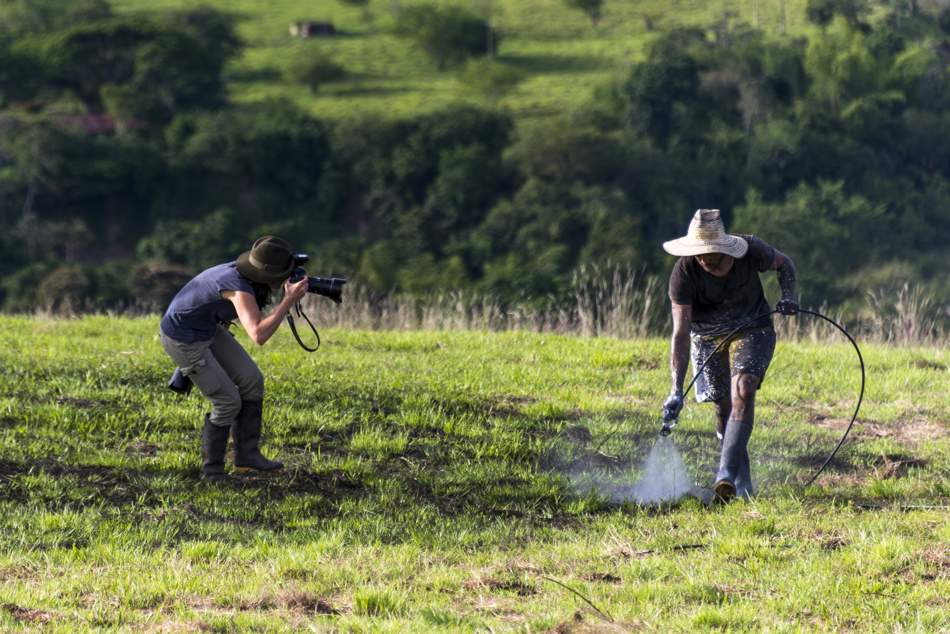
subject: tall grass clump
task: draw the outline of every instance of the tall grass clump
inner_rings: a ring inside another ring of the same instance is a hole
[[[630,339],[668,335],[670,327],[670,309],[664,286],[659,277],[623,267],[586,265],[577,269],[572,277],[569,292],[561,299],[552,296],[540,301],[505,302],[494,295],[464,290],[442,292],[420,297],[399,293],[381,294],[358,284],[348,285],[344,304],[329,308],[318,298],[307,298],[308,307],[325,326],[373,330],[464,330],[553,332],[591,337],[603,336]],[[940,304],[922,288],[906,284],[895,294],[880,292],[869,293],[867,304],[862,310],[850,312],[824,304],[817,307],[803,305],[843,325],[851,334],[864,340],[899,345],[944,345],[947,339],[947,322],[950,308]],[[802,316],[794,319],[777,318],[773,320],[777,333],[783,340],[820,342],[837,339],[841,333],[825,320]]]
[[[308,298],[308,305],[325,325],[330,326],[377,330],[480,330],[498,331],[525,330],[539,332],[575,333],[585,336],[605,336],[632,338],[654,335],[666,331],[669,311],[664,302],[665,294],[657,277],[622,267],[589,265],[578,268],[572,276],[570,289],[563,301],[551,296],[539,301],[505,302],[490,294],[462,290],[437,293],[421,297],[401,294],[378,294],[358,284],[348,286],[344,303],[329,309],[320,299]]]
[[[935,344],[946,341],[946,322],[950,314],[950,307],[939,305],[932,294],[928,294],[923,288],[905,283],[895,294],[882,291],[868,293],[867,329],[875,340],[904,346],[908,345]]]
[[[558,296],[507,301],[494,294],[465,289],[442,291],[420,296],[401,292],[381,293],[357,282],[347,285],[342,305],[329,305],[325,299],[308,294],[304,307],[320,326],[362,330],[491,331],[526,331],[628,339],[667,335],[670,330],[670,308],[663,281],[657,276],[624,266],[587,264],[575,269],[567,290]],[[825,303],[817,307],[802,304],[843,325],[852,335],[862,340],[904,346],[945,346],[950,322],[950,306],[939,303],[934,295],[922,287],[905,283],[897,292],[869,291],[864,307],[832,307]],[[772,319],[777,333],[782,340],[820,342],[837,340],[841,333],[828,322],[807,316]],[[90,302],[44,302],[33,311],[44,316],[74,317],[103,310]],[[115,307],[114,313],[145,314],[153,311],[155,304]]]

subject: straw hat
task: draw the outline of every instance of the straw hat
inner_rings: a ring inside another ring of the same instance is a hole
[[[737,258],[744,256],[748,247],[746,240],[740,237],[728,234],[726,232],[718,209],[700,209],[695,212],[686,236],[663,243],[663,247],[666,252],[675,256],[693,256],[714,253],[720,253]]]
[[[288,242],[278,237],[272,236],[264,236],[255,241],[250,251],[242,253],[236,260],[237,269],[245,277],[255,282],[266,284],[274,284],[282,282],[289,277],[294,267],[294,259],[292,250]]]

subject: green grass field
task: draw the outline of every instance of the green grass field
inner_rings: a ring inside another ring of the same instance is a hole
[[[358,115],[398,117],[420,114],[461,101],[478,103],[486,98],[467,89],[454,70],[440,72],[423,53],[390,32],[394,7],[421,4],[423,0],[372,0],[368,20],[361,11],[336,0],[207,0],[205,4],[243,16],[238,29],[248,48],[229,70],[231,94],[237,101],[252,101],[270,97],[287,97],[318,116],[335,119]],[[567,112],[588,103],[595,87],[626,78],[630,65],[642,58],[646,45],[660,32],[678,25],[712,26],[729,11],[733,21],[754,24],[777,35],[784,24],[788,34],[808,29],[804,13],[805,0],[786,0],[782,2],[711,0],[607,0],[600,25],[594,29],[586,15],[565,5],[562,0],[469,0],[456,2],[483,16],[489,15],[502,38],[498,61],[523,72],[525,80],[494,104],[512,111],[519,118],[536,118]],[[295,85],[282,78],[287,68],[296,58],[317,52],[346,67],[351,79],[323,87],[313,96],[304,85]],[[328,20],[345,33],[337,37],[302,40],[289,36],[289,24],[302,19]],[[113,0],[113,5],[122,12],[159,11],[194,6],[187,0]]]
[[[198,432],[205,404],[197,394],[183,399],[163,388],[172,367],[156,340],[157,320],[99,317],[70,320],[0,317],[0,626],[1,630],[294,631],[674,631],[710,629],[792,631],[946,631],[950,626],[950,403],[946,398],[950,357],[946,350],[865,347],[869,378],[865,407],[852,441],[813,487],[800,487],[839,437],[857,389],[856,363],[847,344],[780,344],[760,400],[751,450],[761,494],[755,501],[708,508],[692,498],[672,508],[641,508],[577,486],[593,474],[628,484],[656,436],[658,407],[668,388],[664,340],[627,341],[524,333],[326,331],[321,351],[305,355],[283,329],[269,345],[252,351],[267,379],[265,452],[289,465],[280,476],[239,479],[240,486],[209,486],[198,479]],[[711,408],[689,404],[674,435],[697,482],[708,485],[715,456]]]

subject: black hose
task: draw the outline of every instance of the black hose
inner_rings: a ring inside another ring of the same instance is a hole
[[[855,408],[849,424],[832,452],[808,481],[804,484],[803,488],[812,484],[832,460],[843,445],[856,421],[862,403],[865,388],[866,374],[863,356],[857,343],[850,333],[841,325],[832,319],[818,312],[800,308],[795,312],[811,315],[830,323],[845,335],[856,351],[860,365],[861,377],[861,384]],[[734,335],[759,319],[770,316],[781,311],[776,309],[755,316],[745,321],[726,335],[696,370],[692,379],[683,393],[683,402],[708,362],[726,345],[730,343]]]

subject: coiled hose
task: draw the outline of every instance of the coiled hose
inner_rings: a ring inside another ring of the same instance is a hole
[[[860,389],[853,414],[841,438],[831,453],[807,482],[802,487],[806,487],[812,484],[834,458],[846,440],[857,418],[863,399],[865,387],[866,374],[863,356],[857,343],[850,333],[843,326],[832,319],[816,311],[798,308],[795,314],[807,314],[828,322],[844,334],[855,350],[860,364],[861,380]],[[708,362],[726,345],[728,345],[736,334],[759,319],[781,312],[776,309],[755,316],[743,322],[722,339],[713,351],[696,370],[692,379],[683,392],[683,402]]]

